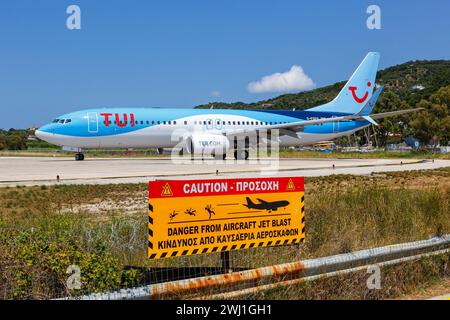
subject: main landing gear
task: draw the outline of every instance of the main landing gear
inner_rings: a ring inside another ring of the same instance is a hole
[[[83,161],[84,159],[84,154],[82,153],[76,153],[75,156],[75,160],[78,161]]]
[[[234,152],[234,159],[237,160],[248,160],[249,158],[249,144],[250,146],[249,140],[249,136],[245,137],[243,146],[239,146],[237,137],[235,135],[233,143],[235,145],[233,146]]]
[[[245,149],[240,149],[242,150],[235,150],[234,152],[234,156],[235,160],[248,160],[249,156],[249,151]]]

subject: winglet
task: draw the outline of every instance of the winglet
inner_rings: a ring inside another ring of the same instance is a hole
[[[367,116],[371,114],[379,96],[380,95],[382,90],[383,90],[383,86],[379,86],[371,98],[361,110],[361,111],[356,114],[363,116]]]

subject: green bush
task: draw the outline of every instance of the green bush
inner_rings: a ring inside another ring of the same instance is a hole
[[[135,270],[124,270],[122,263],[114,254],[105,232],[102,232],[106,225],[86,226],[87,222],[79,216],[61,215],[50,215],[32,219],[32,226],[27,222],[20,226],[8,227],[0,224],[1,233],[0,240],[0,252],[2,256],[0,263],[0,270],[5,270],[0,277],[0,291],[3,298],[28,299],[36,299],[86,294],[94,292],[102,292],[136,284],[138,275]],[[70,290],[66,284],[69,274],[65,274],[69,265],[77,265],[81,271],[81,289]],[[87,235],[92,233],[99,234],[104,236],[91,238]]]

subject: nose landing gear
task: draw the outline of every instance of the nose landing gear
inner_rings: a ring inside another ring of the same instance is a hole
[[[78,161],[83,161],[84,159],[84,154],[82,153],[76,153],[75,156],[75,160]]]

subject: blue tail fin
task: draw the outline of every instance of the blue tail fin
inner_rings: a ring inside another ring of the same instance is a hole
[[[379,62],[380,54],[376,52],[369,52],[356,70],[342,89],[334,100],[326,104],[309,109],[307,111],[316,111],[339,112],[351,114],[355,114],[361,111],[361,110],[371,98],[375,84],[375,80]]]

